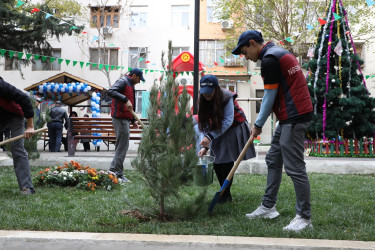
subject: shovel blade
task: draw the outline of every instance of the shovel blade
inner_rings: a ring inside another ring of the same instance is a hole
[[[216,193],[208,209],[209,213],[213,213],[212,212],[216,204],[220,199],[222,194],[223,193],[219,191],[219,192]]]

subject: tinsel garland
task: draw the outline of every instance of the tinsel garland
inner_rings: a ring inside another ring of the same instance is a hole
[[[355,55],[357,55],[355,47],[353,40],[353,39],[350,32],[349,31],[349,35],[352,47]],[[348,27],[349,29],[349,25],[347,15],[345,9],[343,12],[345,19],[346,24]],[[360,67],[359,61],[358,60],[356,61],[358,69],[361,74],[362,76],[363,74]],[[362,77],[363,82],[366,89],[367,89],[366,83],[364,77]],[[341,5],[342,6],[343,6],[342,1],[343,0],[339,0]]]
[[[314,83],[313,85],[315,90],[317,86],[316,86],[319,74],[320,69],[320,65],[319,65],[322,55],[323,46],[325,34],[326,34],[326,29],[328,25],[328,21],[324,26],[323,30],[322,35],[321,41],[318,54],[317,64],[317,68],[315,74]],[[315,102],[314,109],[314,113],[316,116],[317,112],[317,99],[315,91],[314,94],[314,98]],[[329,9],[328,18],[331,14],[331,5]]]
[[[325,134],[327,106],[327,96],[329,88],[329,82],[330,62],[330,57],[332,40],[333,26],[334,22],[331,22],[329,38],[328,43],[327,63],[326,82],[326,91],[324,96],[323,113],[323,139],[325,142]],[[332,11],[333,13],[335,10],[335,6],[336,0],[334,0],[330,12]],[[329,14],[327,22],[331,20],[330,19],[331,15]]]

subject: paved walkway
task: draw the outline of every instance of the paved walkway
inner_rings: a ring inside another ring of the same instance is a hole
[[[341,157],[337,158],[329,157],[325,158],[317,157],[305,157],[306,166],[308,172],[313,173],[351,174],[375,174],[375,158],[349,158]],[[73,160],[85,165],[99,169],[109,169],[110,164],[114,155],[114,148],[111,144],[110,150],[104,149],[103,148],[98,152],[93,150],[89,152],[84,152],[81,147],[81,144],[78,144],[77,152],[74,157],[69,157],[67,152],[63,151],[55,153],[44,151],[42,146],[40,146],[40,158],[37,160],[29,162],[31,166],[47,166],[45,167],[60,165],[67,161]],[[267,170],[266,164],[264,158],[269,147],[265,146],[261,146],[257,148],[258,155],[254,158],[246,161],[242,161],[236,173],[266,174]],[[132,170],[131,162],[137,154],[137,150],[138,144],[131,143],[124,165],[124,169]],[[5,152],[0,152],[0,166],[7,166],[12,165],[12,159],[7,156]]]

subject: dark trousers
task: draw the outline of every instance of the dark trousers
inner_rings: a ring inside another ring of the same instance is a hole
[[[234,164],[234,162],[230,162],[228,163],[218,164],[214,164],[214,169],[217,177],[221,187],[231,170]],[[230,192],[231,184],[232,186],[234,175],[229,185],[224,192],[222,196],[220,201],[222,202],[231,201],[232,199],[232,197]]]
[[[90,142],[82,142],[84,149],[84,151],[90,151]]]
[[[60,150],[62,138],[63,124],[60,122],[51,122],[47,124],[48,129],[49,143],[49,151],[52,152],[60,152]]]

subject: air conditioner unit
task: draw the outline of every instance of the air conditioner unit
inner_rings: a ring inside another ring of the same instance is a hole
[[[231,29],[233,26],[233,21],[229,20],[225,20],[221,21],[221,28],[224,29]]]
[[[102,26],[102,32],[104,36],[111,36],[113,32],[113,31],[112,27],[108,26],[104,26],[103,28]]]
[[[139,49],[139,53],[147,53],[147,47],[139,47],[138,51]]]

